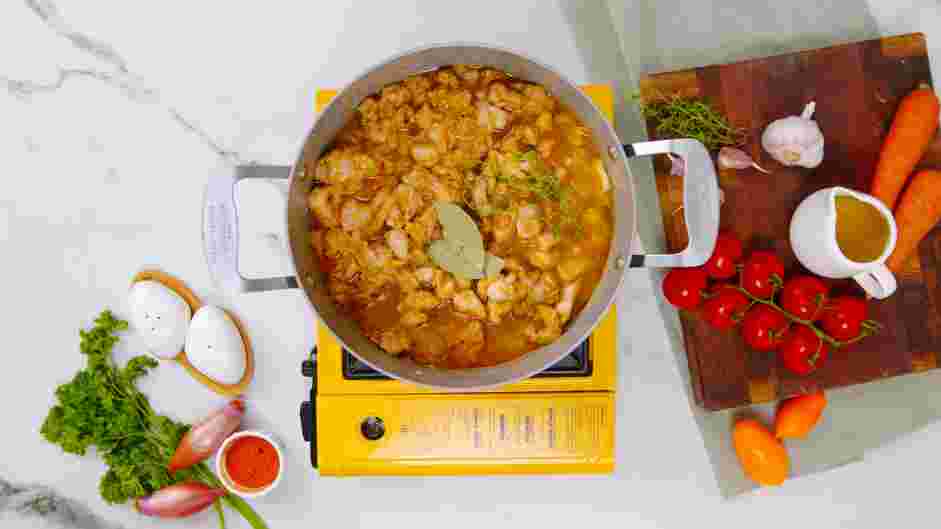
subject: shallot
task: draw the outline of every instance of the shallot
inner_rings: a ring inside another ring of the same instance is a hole
[[[720,151],[717,158],[717,165],[722,169],[742,169],[752,167],[764,173],[770,173],[760,166],[745,152],[739,149],[728,147],[723,147]]]
[[[141,514],[164,518],[183,518],[204,510],[220,497],[226,494],[225,488],[214,488],[201,482],[187,482],[173,485],[161,489],[146,497],[138,498],[135,502],[135,507]]]
[[[168,469],[171,474],[178,470],[184,469],[196,464],[208,458],[220,447],[224,440],[238,428],[244,411],[244,404],[239,400],[234,400],[193,426],[183,437],[169,463]]]

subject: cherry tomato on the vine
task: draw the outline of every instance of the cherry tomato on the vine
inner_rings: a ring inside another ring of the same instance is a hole
[[[708,283],[707,273],[700,267],[696,268],[681,268],[671,269],[666,275],[663,281],[662,288],[663,293],[669,303],[681,309],[692,309],[698,306],[703,298],[703,293]]]
[[[774,253],[767,251],[755,251],[746,259],[742,273],[742,286],[750,293],[756,297],[763,299],[769,299],[773,294],[775,285],[780,285],[784,276],[784,266]]]
[[[807,375],[814,371],[825,362],[829,352],[828,344],[824,341],[808,326],[799,324],[792,327],[780,349],[780,354],[783,364],[786,368],[799,375]]]
[[[839,296],[829,301],[822,312],[821,325],[824,331],[836,340],[845,341],[857,337],[862,331],[862,323],[867,317],[867,304],[863,298],[848,296]]]
[[[753,349],[759,351],[766,351],[779,347],[786,337],[790,322],[781,312],[767,305],[759,304],[745,314],[742,325],[742,336],[746,343]]]
[[[715,328],[723,330],[734,327],[742,318],[744,312],[750,301],[743,293],[730,286],[722,286],[714,292],[713,296],[706,300],[703,306],[702,318]]]
[[[713,253],[709,260],[705,263],[704,268],[710,277],[717,279],[728,279],[735,275],[737,271],[737,264],[741,261],[743,253],[742,241],[735,235],[728,231],[721,231],[718,236]]]
[[[780,295],[779,301],[782,308],[789,313],[803,320],[814,321],[820,317],[828,298],[829,288],[821,279],[812,276],[802,275],[790,279],[785,282]]]

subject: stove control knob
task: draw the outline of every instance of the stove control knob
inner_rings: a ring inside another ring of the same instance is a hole
[[[301,372],[304,377],[313,378],[315,374],[316,367],[314,362],[310,360],[304,360],[302,363],[302,367]]]
[[[385,433],[385,428],[384,421],[380,418],[372,416],[366,418],[362,421],[360,429],[363,436],[367,439],[373,441],[377,440],[383,437]]]
[[[302,429],[302,435],[305,442],[311,442],[313,435],[313,427],[315,419],[313,406],[310,401],[305,401],[301,403],[300,412],[300,417]]]

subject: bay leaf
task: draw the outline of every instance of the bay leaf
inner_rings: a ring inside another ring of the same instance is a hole
[[[482,273],[485,265],[485,253],[482,235],[473,219],[461,207],[454,203],[442,201],[436,201],[433,205],[437,213],[439,222],[443,227],[444,239],[449,241],[469,263]]]
[[[481,248],[466,246],[461,246],[459,241],[457,244],[458,248],[464,259],[470,263],[473,267],[481,273],[484,273],[486,262],[486,252]],[[454,241],[455,240],[451,239],[453,245]]]
[[[468,260],[460,247],[449,239],[440,239],[431,242],[428,248],[428,254],[432,260],[436,265],[462,279],[479,279],[483,277],[483,267],[477,267]]]

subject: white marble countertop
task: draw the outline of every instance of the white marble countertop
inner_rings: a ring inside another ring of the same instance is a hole
[[[536,1],[322,3],[318,2],[142,2],[10,0],[0,4],[0,131],[5,173],[0,182],[0,257],[5,368],[0,373],[4,419],[0,479],[19,485],[41,484],[78,501],[107,523],[62,527],[215,527],[215,517],[204,513],[184,523],[142,518],[127,506],[106,506],[96,487],[104,467],[98,458],[69,456],[42,440],[37,431],[53,399],[52,390],[81,367],[76,331],[106,306],[126,315],[123,302],[130,277],[144,265],[155,265],[186,280],[205,299],[235,311],[247,326],[260,365],[248,395],[248,424],[277,434],[291,463],[277,492],[252,503],[273,528],[386,526],[441,527],[551,526],[688,527],[698,523],[727,527],[794,527],[812,520],[814,527],[912,526],[931,515],[940,423],[866,455],[866,460],[726,502],[717,495],[712,468],[690,410],[670,334],[648,272],[631,272],[621,294],[622,318],[617,428],[617,472],[601,477],[322,478],[310,467],[296,416],[308,384],[299,374],[299,364],[313,343],[313,317],[299,291],[230,297],[213,288],[204,262],[199,229],[205,176],[220,159],[289,164],[314,117],[313,94],[317,88],[343,86],[364,68],[396,52],[429,42],[472,40],[514,47],[553,65],[577,81],[605,81],[578,50],[586,28],[572,27],[572,4]],[[282,215],[279,189],[264,182],[241,188],[244,270],[257,275],[277,274],[289,268],[277,241]],[[142,384],[159,411],[193,422],[221,402],[174,365],[163,365]],[[941,10],[928,2],[852,2],[866,21],[860,36],[941,29]],[[0,527],[36,527],[46,523],[11,512],[0,482]],[[735,17],[718,2],[708,10],[715,17]],[[638,2],[638,11],[653,10],[653,2]],[[245,526],[233,514],[230,527]],[[133,339],[121,348],[133,352]]]

